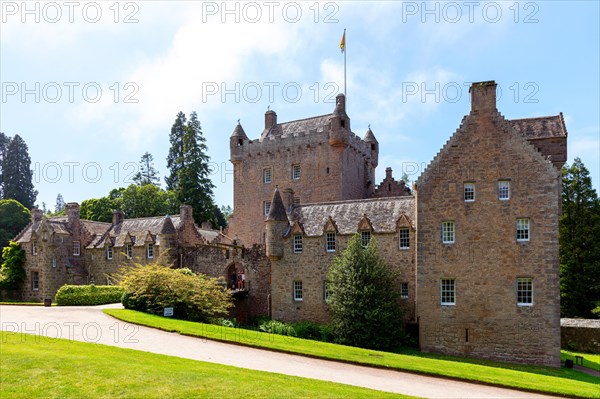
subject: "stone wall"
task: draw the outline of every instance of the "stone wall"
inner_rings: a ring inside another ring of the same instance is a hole
[[[600,353],[600,320],[578,319],[571,319],[565,318],[561,320],[561,348],[564,349],[597,354]]]

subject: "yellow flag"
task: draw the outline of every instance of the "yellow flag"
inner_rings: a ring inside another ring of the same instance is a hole
[[[343,53],[345,50],[345,31],[344,33],[341,40],[340,44],[341,52]]]

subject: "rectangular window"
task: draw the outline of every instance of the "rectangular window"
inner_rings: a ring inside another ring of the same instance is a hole
[[[37,241],[33,240],[35,241],[32,241],[32,255],[36,255],[38,254]]]
[[[410,248],[410,236],[409,229],[407,228],[400,228],[399,231],[399,248],[405,250]]]
[[[442,242],[445,244],[451,244],[455,242],[455,229],[454,222],[452,221],[446,221],[442,223]]]
[[[509,200],[510,196],[510,181],[503,180],[499,180],[501,181],[498,181],[498,199],[501,200]]]
[[[267,216],[268,216],[270,211],[271,203],[270,201],[265,201],[263,205],[264,215]]]
[[[301,176],[301,169],[299,164],[294,164],[296,165],[292,165],[292,179],[295,180],[299,180]]]
[[[301,253],[303,249],[302,235],[298,234],[293,236],[293,252],[296,253]]]
[[[33,291],[35,291],[39,290],[39,272],[37,271],[32,271],[31,274],[31,287]]]
[[[517,278],[517,306],[533,306],[532,296],[533,298],[533,293],[532,278]]]
[[[303,299],[303,292],[302,281],[294,281],[293,286],[293,297],[294,301],[302,301]]]
[[[294,197],[293,200],[293,204],[296,205],[300,205],[300,198],[298,197]]]
[[[147,246],[147,258],[149,259],[153,259],[154,257],[154,244],[152,243],[148,243]]]
[[[464,186],[464,201],[467,202],[471,202],[475,201],[475,184],[473,183],[465,183]]]
[[[361,241],[363,248],[366,248],[371,238],[371,232],[369,231],[362,231],[361,234]]]
[[[80,256],[80,242],[78,241],[73,241],[73,255],[76,256]]]
[[[126,254],[126,256],[128,259],[132,259],[133,251],[132,244],[126,244],[125,250]]]
[[[111,246],[107,246],[106,251],[106,259],[108,260],[112,260],[113,258],[113,247]]]
[[[336,250],[336,236],[334,232],[327,232],[326,235],[326,251],[329,252],[335,252]]]
[[[56,259],[52,259],[52,267],[55,268],[57,267],[57,263]]]
[[[455,279],[441,279],[441,305],[455,305]]]
[[[272,182],[272,169],[270,168],[266,168],[264,169],[263,170],[263,179],[264,183],[268,183],[267,184]]]
[[[409,297],[409,287],[407,282],[402,282],[401,285],[401,299],[408,299]]]
[[[529,241],[530,234],[529,233],[529,219],[527,218],[521,218],[516,220],[516,238],[518,242],[522,242]]]
[[[331,290],[330,289],[330,282],[326,281],[324,281],[324,301],[325,303],[329,303]]]

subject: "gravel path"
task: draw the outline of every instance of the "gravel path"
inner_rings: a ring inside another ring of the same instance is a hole
[[[543,395],[413,374],[379,369],[268,351],[184,336],[119,321],[103,313],[102,309],[108,306],[92,307],[60,307],[14,306],[0,305],[0,329],[7,331],[20,332],[108,345],[221,364],[329,381],[415,396],[431,398],[508,398],[512,399],[529,398],[552,398]]]

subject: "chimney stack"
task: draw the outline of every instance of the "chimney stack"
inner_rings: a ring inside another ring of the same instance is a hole
[[[273,126],[277,124],[277,114],[272,110],[268,110],[265,114],[265,129],[269,129]]]
[[[119,210],[120,211],[113,211],[112,218],[112,223],[113,225],[117,225],[123,222],[125,217],[125,216],[124,212]]]
[[[181,223],[187,224],[188,223],[194,223],[192,206],[188,205],[181,205],[180,208],[180,215]]]
[[[79,204],[75,202],[71,202],[66,205],[66,208],[67,222],[70,227],[74,226],[77,222],[78,224],[80,220],[80,209]]]
[[[496,92],[497,84],[493,81],[487,81],[485,82],[477,82],[472,84],[469,90],[471,97],[471,111],[497,111],[496,104]]]
[[[35,224],[35,222],[39,222],[42,220],[43,212],[41,209],[36,209],[33,209],[31,213],[32,215],[32,220]]]

